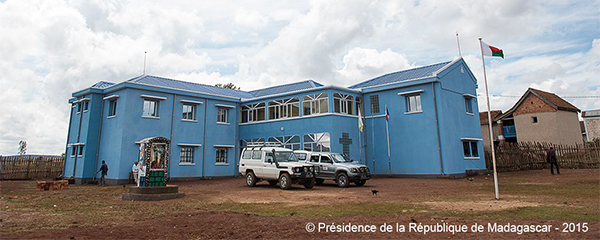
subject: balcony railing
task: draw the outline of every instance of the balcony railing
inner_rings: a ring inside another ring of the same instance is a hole
[[[516,129],[514,125],[509,125],[507,126],[502,126],[503,136],[506,138],[516,137]]]

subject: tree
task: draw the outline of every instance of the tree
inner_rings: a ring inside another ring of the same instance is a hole
[[[223,84],[219,83],[214,85],[217,87],[225,88],[227,89],[240,90],[240,87],[238,87],[232,83]]]
[[[27,142],[25,140],[21,140],[19,143],[19,155],[25,155],[27,150]]]

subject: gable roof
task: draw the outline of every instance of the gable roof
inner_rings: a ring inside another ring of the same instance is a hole
[[[483,112],[481,112],[479,113],[480,119],[480,124],[482,125],[486,125],[488,124],[488,120],[487,111]],[[492,122],[498,115],[502,114],[502,112],[501,110],[492,110],[491,112],[490,110]]]
[[[562,98],[557,95],[553,93],[547,92],[537,89],[532,88],[528,88],[528,90],[521,97],[514,106],[503,114],[499,115],[495,120],[501,119],[513,113],[518,107],[526,98],[530,94],[532,94],[539,98],[546,103],[552,107],[557,110],[576,112],[580,112],[580,110],[576,107]]]
[[[283,93],[295,91],[308,89],[320,87],[325,85],[319,83],[312,80],[306,80],[304,81],[275,86],[251,91],[247,92],[251,94],[255,97],[259,97],[278,94]]]
[[[126,81],[128,82],[155,86],[195,92],[231,97],[242,98],[247,98],[254,97],[250,93],[238,90],[235,90],[224,88],[208,85],[184,81],[154,76],[148,75],[143,75]]]
[[[443,68],[449,64],[453,61],[449,61],[426,66],[414,68],[396,72],[383,75],[360,83],[353,85],[349,87],[350,89],[370,87],[387,84],[428,77],[433,77]]]

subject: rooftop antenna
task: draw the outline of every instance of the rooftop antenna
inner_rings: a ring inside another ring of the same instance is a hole
[[[460,57],[462,57],[461,51],[460,47],[459,36],[458,32],[456,32],[456,37],[458,52]]]
[[[143,75],[146,75],[146,57],[147,51],[145,51],[144,54],[144,62]]]

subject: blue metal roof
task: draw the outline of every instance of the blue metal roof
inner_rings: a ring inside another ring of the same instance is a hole
[[[177,80],[166,78],[148,75],[144,75],[128,80],[127,82],[139,83],[153,86],[170,88],[180,90],[190,91],[223,96],[239,98],[251,98],[254,96],[247,92],[208,85]]]
[[[91,88],[102,89],[108,88],[109,87],[113,85],[114,85],[114,83],[102,81],[100,81],[91,86]]]
[[[250,91],[248,92],[255,97],[259,97],[273,95],[277,94],[290,92],[307,89],[315,88],[323,86],[323,85],[319,83],[312,80],[306,80],[304,81],[276,86]]]
[[[451,61],[430,65],[401,71],[400,71],[383,75],[354,85],[349,87],[349,88],[353,89],[358,88],[362,88],[387,84],[399,82],[414,79],[426,77],[433,77],[435,72],[436,72],[451,62]]]

